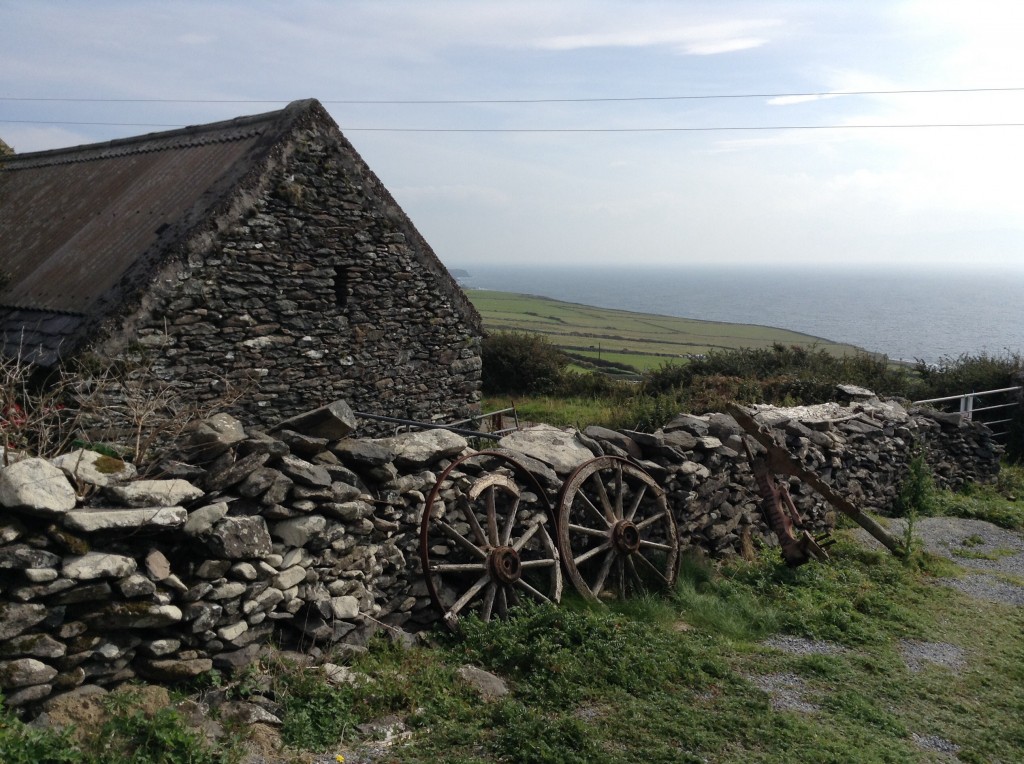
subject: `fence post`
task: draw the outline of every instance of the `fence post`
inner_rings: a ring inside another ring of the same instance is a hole
[[[974,391],[973,393],[964,395],[961,399],[961,419],[972,422],[974,402]]]

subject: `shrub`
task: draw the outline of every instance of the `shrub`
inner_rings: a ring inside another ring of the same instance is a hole
[[[983,352],[978,355],[963,354],[955,358],[944,356],[935,365],[918,360],[914,369],[921,382],[914,398],[933,398],[984,390],[999,389],[1017,384],[1015,379],[1024,368],[1024,360],[1019,353],[1008,353],[1003,356],[994,356]]]
[[[918,454],[913,457],[908,466],[908,471],[902,482],[892,510],[895,516],[913,518],[917,516],[927,516],[935,514],[935,489],[930,470],[922,455]]]
[[[482,347],[482,377],[483,389],[486,394],[541,394],[555,391],[558,387],[566,362],[566,356],[543,335],[513,332],[496,332],[485,337]]]

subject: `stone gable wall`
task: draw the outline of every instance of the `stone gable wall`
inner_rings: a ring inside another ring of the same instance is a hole
[[[199,405],[219,400],[227,387],[245,393],[234,412],[250,423],[294,414],[335,398],[346,398],[356,410],[410,419],[455,421],[480,412],[480,329],[475,312],[376,178],[354,158],[354,150],[331,127],[315,122],[302,127],[271,159],[263,177],[247,180],[248,186],[210,230],[196,233],[185,252],[166,266],[138,308],[108,325],[109,339],[96,349],[105,356],[145,349],[157,376],[177,382]],[[364,431],[383,432],[383,427],[365,423]]]
[[[109,687],[138,676],[157,681],[176,681],[216,668],[229,671],[246,666],[269,638],[304,647],[341,642],[360,644],[379,629],[400,633],[432,626],[441,615],[433,608],[421,570],[418,541],[426,500],[443,469],[471,449],[463,437],[441,429],[377,439],[352,437],[356,421],[341,401],[313,416],[294,418],[265,434],[222,414],[193,427],[181,451],[188,461],[165,465],[171,477],[160,481],[133,481],[133,467],[88,451],[52,459],[25,459],[0,469],[0,689],[10,706],[29,706],[86,683]],[[665,490],[685,549],[723,559],[752,546],[775,546],[758,509],[759,500],[734,419],[726,415],[680,416],[661,431],[645,433],[590,428],[584,433],[542,426],[507,435],[497,446],[528,466],[543,488],[553,494],[574,468],[597,455],[625,456],[646,469]],[[924,448],[941,486],[990,481],[998,471],[1000,450],[985,427],[874,400],[838,407],[797,410],[761,409],[759,417],[788,450],[861,508],[884,511],[892,504],[914,452]],[[814,531],[828,530],[834,521],[822,500],[796,481],[789,481],[794,500]],[[445,492],[472,479],[457,471],[450,473]]]

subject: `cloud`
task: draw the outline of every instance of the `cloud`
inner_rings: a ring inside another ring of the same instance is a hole
[[[764,38],[737,38],[685,45],[681,47],[682,52],[693,55],[714,55],[724,53],[735,52],[760,47],[767,44],[768,40]]]
[[[811,102],[839,97],[842,94],[830,93],[818,94],[794,95],[780,96],[771,98],[766,101],[767,105],[774,106],[780,106]]]
[[[769,41],[765,36],[755,36],[750,33],[779,27],[783,22],[775,20],[751,19],[713,23],[676,25],[672,27],[657,26],[652,20],[649,26],[641,26],[630,29],[621,29],[617,23],[614,29],[597,29],[592,31],[539,38],[534,45],[543,50],[566,51],[596,48],[620,48],[669,47],[679,53],[690,55],[712,55],[749,49],[766,45]]]

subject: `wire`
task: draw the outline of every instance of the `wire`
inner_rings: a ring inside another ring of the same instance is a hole
[[[444,105],[578,103],[693,100],[806,97],[921,94],[1012,92],[1024,91],[1024,87],[994,87],[990,88],[962,88],[832,91],[793,93],[761,93],[616,97],[526,99],[449,99],[375,100],[338,99],[320,100],[322,104],[353,105]],[[203,104],[261,104],[290,103],[292,99],[208,99],[116,98],[12,97],[0,96],[0,101],[71,102],[100,103],[170,103]]]
[[[858,129],[964,128],[1024,127],[1024,123],[917,123],[913,124],[893,124],[803,125],[738,126],[676,127],[626,128],[408,128],[386,127],[342,127],[347,132],[457,133],[629,133],[686,132],[747,131],[797,130]],[[53,125],[71,125],[182,128],[190,126],[180,124],[99,122],[20,120],[0,119],[0,123]]]

